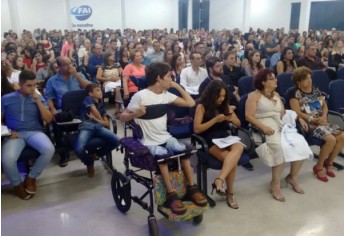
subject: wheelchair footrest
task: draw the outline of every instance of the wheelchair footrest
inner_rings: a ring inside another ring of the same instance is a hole
[[[187,210],[185,214],[181,215],[176,214],[171,211],[170,208],[169,208],[162,206],[158,206],[157,209],[164,217],[171,221],[178,221],[176,222],[186,221],[191,219],[197,216],[202,214],[207,210],[207,206],[203,207],[198,206],[196,205],[192,202],[187,201],[183,201],[183,203],[187,208]]]

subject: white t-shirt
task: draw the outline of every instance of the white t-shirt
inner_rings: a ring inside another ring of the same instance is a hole
[[[167,113],[163,116],[155,119],[147,120],[142,119],[138,118],[135,118],[135,122],[140,126],[143,132],[143,139],[141,140],[144,145],[159,145],[165,143],[171,136],[167,130]],[[136,93],[132,98],[127,108],[128,109],[133,112],[137,111],[141,106],[155,105],[160,104],[169,104],[173,102],[177,97],[177,96],[171,93],[166,91],[160,94],[156,94],[148,89],[144,89]]]

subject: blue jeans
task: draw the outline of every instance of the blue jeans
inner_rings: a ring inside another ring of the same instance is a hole
[[[102,147],[97,153],[98,156],[103,156],[110,152],[114,149],[119,146],[119,142],[118,138],[115,134],[98,123],[92,122],[85,122],[79,126],[79,134],[76,142],[74,148],[76,154],[85,165],[90,165],[94,163],[94,161],[86,152],[85,148],[88,142],[93,138],[100,138],[103,142]]]
[[[22,151],[25,147],[27,145],[38,151],[40,155],[34,164],[28,176],[35,179],[40,175],[44,168],[48,165],[54,154],[55,150],[54,146],[50,140],[43,132],[39,131],[24,131],[19,133],[19,138],[13,139],[7,139],[2,143],[1,156],[2,156],[1,161],[3,169],[7,177],[12,185],[17,186],[22,182],[19,173],[17,165],[17,161]]]
[[[186,148],[186,147],[183,143],[179,142],[176,138],[172,137],[168,139],[165,146],[164,147],[157,145],[147,145],[148,148],[151,154],[151,155],[155,156],[156,155],[163,155],[168,154],[168,152],[174,153],[177,152],[181,152],[185,150]]]

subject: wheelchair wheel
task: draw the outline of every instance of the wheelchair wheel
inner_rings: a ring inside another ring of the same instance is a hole
[[[122,173],[115,171],[112,176],[111,185],[113,197],[114,200],[118,209],[123,213],[127,212],[130,209],[131,205],[131,193],[130,182]]]
[[[193,224],[197,225],[201,223],[203,220],[203,214],[200,214],[200,215],[193,217]]]
[[[157,223],[155,216],[151,215],[152,216],[148,216],[148,221],[149,231],[149,235],[152,236],[159,236],[159,231]]]

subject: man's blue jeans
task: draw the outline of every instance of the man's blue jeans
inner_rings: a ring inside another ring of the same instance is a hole
[[[90,165],[94,163],[94,161],[86,152],[85,148],[88,142],[93,138],[98,138],[102,139],[103,143],[102,147],[97,153],[98,156],[103,156],[110,152],[117,147],[118,147],[119,143],[118,137],[112,132],[101,125],[101,124],[93,122],[86,122],[88,121],[82,123],[79,128],[79,134],[76,142],[74,148],[76,154],[81,160],[85,165]]]
[[[27,145],[33,148],[38,151],[40,155],[34,164],[28,176],[35,179],[40,175],[44,168],[48,165],[54,154],[55,150],[54,146],[50,140],[43,132],[39,131],[24,131],[19,133],[19,138],[13,139],[9,138],[3,141],[2,145],[1,154],[1,161],[3,169],[7,177],[12,185],[17,186],[22,182],[19,173],[17,165],[17,161],[22,151],[25,147]]]

